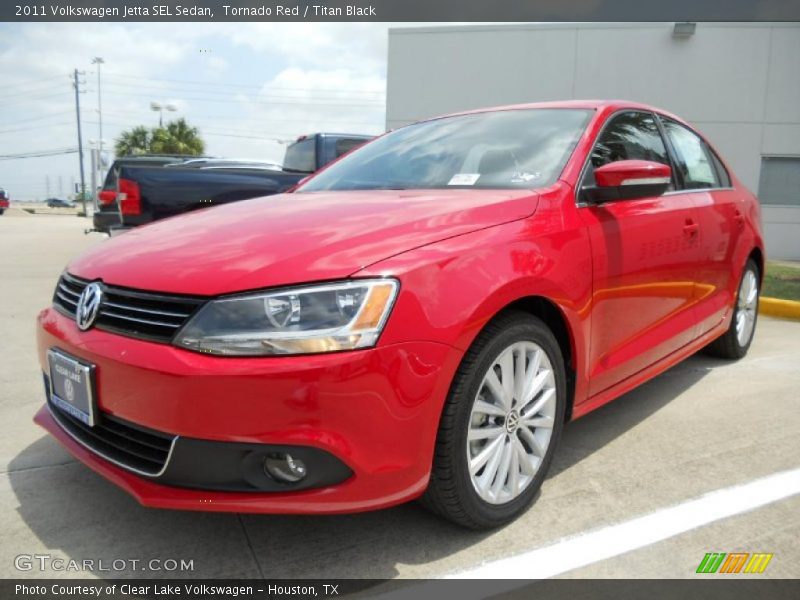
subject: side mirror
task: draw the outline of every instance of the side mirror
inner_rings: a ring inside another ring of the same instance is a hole
[[[594,203],[601,203],[613,200],[628,200],[649,197],[658,196],[667,191],[671,182],[671,166],[652,161],[636,160],[624,160],[609,163],[595,169],[594,174],[596,186],[584,190],[588,201]]]

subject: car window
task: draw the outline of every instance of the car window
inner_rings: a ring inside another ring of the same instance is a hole
[[[720,187],[731,187],[731,180],[727,170],[719,158],[714,151],[709,149],[709,153],[716,168],[717,175],[719,179]]]
[[[712,162],[711,154],[700,137],[685,127],[673,121],[664,119],[664,127],[674,150],[678,169],[681,173],[684,189],[698,189],[719,187],[720,183],[717,178],[715,168]]]
[[[335,158],[337,158],[357,147],[365,143],[368,140],[362,139],[346,138],[342,138],[337,140],[335,144]]]
[[[670,165],[669,157],[662,137],[654,116],[648,113],[633,111],[616,114],[599,135],[592,152],[587,170],[584,179],[583,186],[594,186],[594,169],[603,165],[622,160],[645,160]]]
[[[301,187],[298,192],[331,190],[378,189],[435,189],[460,187],[496,189],[533,188],[550,185],[558,178],[591,116],[591,111],[582,109],[514,109],[482,112],[435,119],[403,127],[355,150]]]
[[[306,138],[306,139],[298,141],[288,146],[285,154],[283,167],[288,170],[310,173],[316,171],[316,163],[315,152],[316,142],[315,138]]]

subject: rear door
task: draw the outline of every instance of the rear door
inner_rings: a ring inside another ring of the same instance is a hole
[[[695,271],[699,253],[697,211],[693,199],[677,188],[678,181],[673,179],[672,191],[660,196],[582,205],[579,212],[587,228],[592,249],[593,291],[591,310],[591,337],[589,359],[590,395],[599,393],[663,358],[689,342],[695,333],[695,316],[693,312]],[[599,135],[586,166],[581,186],[594,186],[594,169],[607,163],[622,160],[649,160],[673,166],[656,117],[653,113],[632,110],[618,113],[611,117]]]
[[[697,208],[699,231],[699,254],[696,272],[696,312],[698,323],[697,335],[701,335],[720,323],[725,318],[725,313],[733,304],[740,270],[743,265],[734,265],[735,252],[744,228],[744,211],[739,193],[731,187],[730,177],[722,163],[700,136],[680,123],[661,117],[665,133],[670,144],[682,186]]]

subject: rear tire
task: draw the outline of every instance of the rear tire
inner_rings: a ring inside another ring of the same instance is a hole
[[[456,374],[444,407],[437,438],[429,486],[421,500],[428,508],[459,525],[474,529],[485,529],[499,526],[516,518],[531,504],[547,473],[563,427],[567,397],[564,361],[558,343],[550,330],[540,319],[520,311],[509,311],[494,318],[479,335],[465,356]]]
[[[739,285],[733,314],[729,328],[723,335],[707,346],[705,350],[707,354],[721,358],[735,360],[744,357],[748,351],[753,339],[757,322],[760,290],[759,285],[759,269],[755,261],[749,259],[746,265]]]

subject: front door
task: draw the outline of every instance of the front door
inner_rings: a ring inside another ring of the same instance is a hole
[[[674,179],[671,191],[660,196],[585,205],[579,211],[588,231],[592,251],[593,285],[591,316],[591,337],[588,370],[590,395],[596,394],[631,376],[688,343],[694,337],[696,317],[693,310],[695,294],[695,269],[699,254],[697,210],[690,195],[675,191]],[[581,185],[594,185],[593,169],[616,160],[648,160],[672,165],[654,114],[637,111],[627,111],[613,116],[598,136]]]

